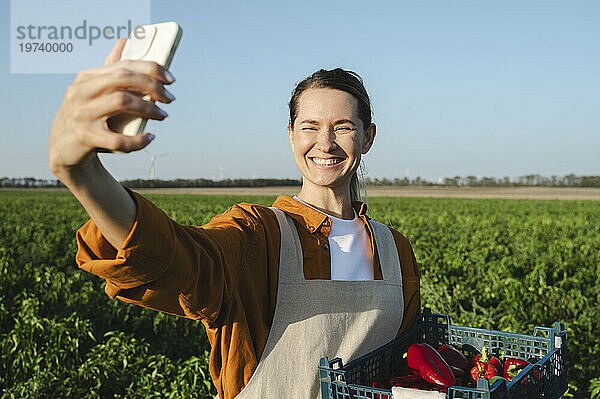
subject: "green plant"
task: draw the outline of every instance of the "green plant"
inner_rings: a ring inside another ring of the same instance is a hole
[[[102,280],[77,268],[74,261],[76,230],[89,219],[84,210],[68,192],[0,192],[0,374],[0,398],[62,397],[67,398],[211,398],[216,394],[208,370],[209,345],[202,323],[141,308],[107,298]],[[420,266],[422,304],[439,313],[450,314],[455,324],[532,334],[534,325],[550,326],[556,321],[565,321],[568,332],[569,390],[565,397],[600,397],[600,365],[595,361],[600,355],[600,253],[600,203],[595,201],[480,200],[408,198],[369,198],[369,215],[376,220],[388,223],[408,237]],[[236,202],[249,202],[271,205],[275,197],[171,195],[147,195],[151,200],[179,223],[201,225]]]

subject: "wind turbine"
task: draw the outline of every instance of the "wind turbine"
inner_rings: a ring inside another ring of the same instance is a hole
[[[220,165],[219,164],[220,176],[220,180],[224,180],[224,174],[223,172],[228,169],[224,167]]]
[[[150,180],[154,180],[155,178],[155,169],[156,159],[160,157],[168,155],[167,153],[158,154],[158,155],[148,152],[150,151],[145,150],[145,151],[150,157],[150,170],[149,172],[150,176]]]

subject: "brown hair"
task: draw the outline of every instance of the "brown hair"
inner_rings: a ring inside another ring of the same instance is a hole
[[[344,91],[352,95],[357,99],[358,107],[358,115],[363,125],[364,131],[371,125],[372,113],[370,99],[364,86],[362,78],[356,73],[352,71],[337,68],[332,70],[321,69],[298,83],[294,90],[289,103],[290,118],[289,123],[293,130],[298,108],[298,100],[301,94],[306,90],[312,88],[331,88]],[[357,174],[358,170],[362,171],[362,160],[359,169],[351,176],[350,187],[351,201],[361,201],[364,196],[366,200],[366,191],[362,196],[360,190],[361,186]]]

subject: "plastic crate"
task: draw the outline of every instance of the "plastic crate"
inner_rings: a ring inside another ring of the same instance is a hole
[[[423,313],[418,316],[410,329],[397,338],[367,354],[344,365],[339,357],[329,361],[327,357],[320,358],[319,373],[322,399],[356,399],[360,398],[377,399],[392,399],[391,390],[370,387],[372,382],[400,374],[400,366],[402,357],[413,343],[426,342],[436,348],[445,343],[455,344],[469,359],[475,356],[482,347],[487,346],[491,353],[502,349],[504,356],[524,359],[537,358],[537,362],[528,366],[518,377],[509,382],[499,380],[489,387],[488,380],[479,379],[477,388],[452,387],[448,389],[447,398],[482,399],[518,399],[559,398],[567,391],[567,364],[566,347],[567,339],[565,325],[557,322],[553,328],[535,327],[533,335],[521,334],[453,325],[448,315],[433,314],[428,308],[424,308]]]

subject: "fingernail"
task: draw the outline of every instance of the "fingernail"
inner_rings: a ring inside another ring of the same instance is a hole
[[[165,71],[164,74],[166,80],[170,83],[174,82],[175,81],[175,77],[168,71]]]
[[[149,141],[153,141],[155,137],[153,134],[148,134],[147,138],[148,140]]]
[[[161,116],[166,117],[168,116],[168,113],[162,109],[159,109],[159,114],[160,112]]]
[[[175,96],[165,88],[164,91],[165,96],[170,100],[171,100],[171,101],[175,99]]]

